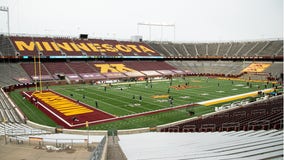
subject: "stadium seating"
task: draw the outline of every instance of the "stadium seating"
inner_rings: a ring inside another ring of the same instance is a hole
[[[235,55],[238,56],[244,56],[248,55],[248,54],[252,49],[256,44],[257,46],[257,42],[244,42],[240,49]]]
[[[123,63],[128,67],[138,71],[149,70],[170,70],[177,69],[168,64],[164,62],[160,61],[142,61],[138,62],[132,61],[124,61]]]
[[[13,123],[18,123],[22,122],[21,118],[19,116],[16,112],[16,108],[14,107],[13,106],[5,96],[1,88],[0,95],[0,122],[4,122],[5,121]]]
[[[184,70],[190,70],[194,73],[216,73],[228,75],[229,74],[239,74],[243,69],[249,65],[249,63],[238,62],[234,62],[216,61],[218,62],[214,61],[167,61],[169,64],[179,69]]]
[[[181,56],[181,55],[178,51],[174,46],[172,43],[162,43],[160,44],[163,49],[167,52],[167,55],[165,56],[173,57],[177,56]]]
[[[158,133],[153,132],[128,135],[120,135],[119,138],[120,139],[119,143],[123,151],[128,159],[145,159],[161,159],[165,160],[180,159],[199,159],[203,160],[218,159],[248,159],[246,160],[255,159],[282,159],[283,155],[282,146],[283,148],[282,134],[283,136],[283,130],[274,130],[266,131],[262,130],[260,131],[219,132],[193,133]]]
[[[269,42],[267,46],[261,51],[260,51],[259,55],[263,56],[268,55],[279,55],[283,54],[283,41],[272,41],[270,42]]]
[[[7,37],[3,35],[0,39],[0,45],[5,47],[0,47],[0,51],[4,56],[13,55],[18,55],[23,56],[27,55],[32,56],[40,54],[47,56],[53,56],[55,55],[60,56],[64,55],[71,56],[80,56],[84,55],[93,56],[153,56],[176,57],[219,56],[272,56],[270,55],[282,56],[283,50],[283,41],[279,40],[267,41],[243,42],[212,43],[183,43],[161,42],[136,42],[112,40],[94,39],[82,39],[62,37],[35,37],[13,36]],[[146,51],[139,47],[141,46],[147,47]],[[148,51],[153,50],[154,52]]]
[[[259,55],[259,51],[260,52],[270,43],[268,42],[257,42],[255,46],[252,47],[250,51],[245,55],[248,56],[258,56]]]
[[[75,74],[65,63],[57,62],[59,63],[54,63],[50,62],[52,63],[43,63],[45,67],[46,67],[50,74],[51,73],[52,75],[57,74],[61,74],[59,73],[66,74]]]
[[[218,43],[209,43],[208,46],[208,51],[207,52],[209,56],[209,54],[213,56],[214,56],[218,55],[218,51],[219,45]]]
[[[130,72],[137,71],[136,77],[142,77],[146,74],[142,73],[137,73],[146,71],[156,72],[145,76],[173,75],[177,73],[173,70],[177,70],[181,74],[189,73],[200,74],[221,74],[230,76],[231,75],[238,75],[246,68],[252,63],[250,62],[241,62],[219,61],[132,61],[128,61],[108,61],[82,62],[45,62],[41,63],[41,77],[43,81],[52,80],[57,80],[61,78],[58,76],[63,76],[67,77],[71,80],[78,80],[83,79],[87,80],[104,79],[106,78],[100,74],[102,69],[107,69],[106,72]],[[31,63],[20,63],[20,65],[15,63],[11,63],[8,65],[2,64],[5,66],[11,66],[8,68],[1,68],[0,73],[3,72],[3,75],[8,75],[0,79],[0,84],[6,84],[29,83],[38,78],[34,76],[34,64],[30,62]],[[271,65],[260,72],[258,72],[265,76],[259,80],[266,80],[269,75],[275,79],[280,78],[280,73],[284,72],[282,67],[283,63],[279,62],[275,62],[273,63],[268,63]],[[124,78],[128,75],[119,75],[118,77]],[[244,79],[248,79],[248,76],[252,77],[254,75],[248,75],[247,77],[243,77]],[[37,66],[37,75],[39,76],[38,64]],[[131,72],[128,77],[134,77]],[[116,77],[112,73],[108,76]],[[257,79],[260,74],[255,78]]]
[[[9,40],[7,40],[7,37],[1,37],[1,43],[6,44],[8,43],[7,47],[0,48],[1,53],[5,53],[5,56],[9,54],[23,56],[36,56],[40,55],[47,56],[161,56],[156,51],[146,44],[142,42],[135,42],[100,39],[89,39],[85,40],[81,39],[74,39],[63,37],[29,37],[11,36],[9,38],[12,44],[9,44]],[[14,46],[14,48],[10,46]]]
[[[276,129],[283,129],[283,107],[282,109],[283,103],[283,96],[281,95],[276,97],[272,97],[269,99],[262,102],[257,102],[243,106],[238,108],[208,116],[202,117],[177,125],[164,128],[161,129],[162,132],[185,132],[194,131],[198,132],[215,131],[229,131],[234,130],[236,131],[243,130]]]
[[[230,48],[231,44],[229,43],[223,43],[219,44],[220,46],[219,45],[218,55],[221,56],[227,56],[227,54]]]
[[[43,130],[34,128],[22,123],[0,123],[0,135],[4,135],[5,134],[4,130],[6,131],[6,135],[12,136],[29,135],[34,135],[49,134],[50,132]]]
[[[172,43],[166,42],[162,43],[152,42],[147,42],[151,47],[159,52],[162,56],[167,57],[185,57],[208,56],[226,56],[224,57],[231,56],[261,56],[282,55],[283,51],[283,41],[258,41],[256,42],[241,42],[219,43]]]
[[[10,41],[9,37],[8,37],[1,35],[0,36],[0,56],[14,56],[18,54],[19,53],[15,53],[15,50],[11,42]]]
[[[45,37],[34,37],[33,40],[37,42],[42,42],[41,44],[42,46],[46,46],[48,48],[45,50],[41,49],[40,52],[41,54],[46,56],[47,55],[51,56],[62,55],[61,51],[53,50],[51,50],[51,46],[47,44],[49,44],[54,43],[54,39],[53,38]]]
[[[278,76],[279,76],[279,73],[283,73],[283,63],[279,62],[273,62],[269,68],[267,68],[265,72],[271,74],[273,77]]]
[[[0,63],[0,73],[1,77],[0,82],[0,86],[6,86],[16,84],[20,84],[33,82],[23,69],[18,63]]]
[[[196,49],[198,57],[199,56],[208,56],[208,44],[207,44],[199,43],[201,44],[196,44]]]
[[[69,62],[71,63],[66,63],[67,66],[77,73],[90,73],[99,72],[93,68],[95,67],[90,66],[89,63],[81,62]]]
[[[239,50],[240,50],[243,45],[243,43],[231,43],[230,49],[229,50],[226,55],[229,56],[236,56],[237,55]]]
[[[35,80],[40,78],[37,76],[35,76],[35,71],[34,68],[35,68],[33,63],[21,63],[21,65],[26,72],[31,78],[31,79]],[[52,80],[54,79],[51,75],[47,70],[45,66],[41,63],[41,79],[44,80]],[[37,64],[37,72],[36,74],[39,75],[39,71],[38,66]]]
[[[36,44],[30,45],[31,40],[32,42],[33,40],[33,38],[31,37],[10,37],[10,39],[14,47],[15,46],[19,45],[22,47],[20,47],[16,50],[14,52],[16,56],[16,52],[17,53],[21,56],[25,56],[28,55],[33,56],[38,55],[38,51],[34,48],[36,48],[35,45]],[[26,44],[23,44],[24,43]],[[27,48],[29,49],[26,49]]]

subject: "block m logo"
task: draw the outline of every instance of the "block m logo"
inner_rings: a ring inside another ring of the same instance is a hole
[[[137,70],[134,70],[125,66],[124,64],[95,64],[95,67],[100,68],[100,73],[116,72],[134,72]]]

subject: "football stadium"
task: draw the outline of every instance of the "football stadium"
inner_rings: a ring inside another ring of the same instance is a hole
[[[170,160],[183,159],[283,159],[283,36],[270,39],[200,42],[157,41],[143,38],[147,35],[136,35],[126,40],[114,38],[100,38],[81,33],[76,36],[69,35],[63,36],[40,34],[14,34],[9,32],[9,8],[1,6],[0,11],[8,14],[8,31],[0,35],[0,85],[1,89],[0,96],[0,156],[4,159],[51,159],[130,160],[139,159],[143,160],[166,159]],[[169,25],[153,23],[137,23],[148,26],[151,38],[151,27],[171,27],[176,25]]]

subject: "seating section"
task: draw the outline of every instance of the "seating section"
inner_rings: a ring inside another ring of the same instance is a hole
[[[73,39],[61,37],[53,37],[55,38],[49,37],[26,37],[10,36],[10,40],[15,49],[14,54],[17,53],[21,56],[36,56],[40,55],[49,56],[160,56],[160,54],[158,53],[145,43],[139,42],[119,41],[113,40],[91,39],[86,40],[78,39]],[[6,42],[5,39],[2,38],[3,43]]]
[[[254,66],[257,64],[262,64],[261,69],[263,70],[256,70],[257,72],[274,77],[279,77],[283,70],[282,66],[283,62],[265,63],[235,62],[217,61],[150,61],[106,61],[95,61],[93,62],[46,62],[42,63],[41,68],[42,80],[50,80],[59,79],[57,75],[61,74],[65,76],[69,76],[71,80],[74,79],[93,79],[106,79],[101,73],[112,73],[110,74],[121,72],[121,73],[132,72],[137,72],[154,71],[156,74],[134,74],[138,77],[149,76],[172,75],[177,73],[182,74],[193,73],[212,74],[235,75],[239,75],[242,71],[246,72],[248,68],[256,68],[248,66]],[[30,63],[21,63],[21,65],[27,74],[22,74],[21,78],[22,77],[28,77],[27,79],[31,79],[27,75],[29,75],[33,81],[35,80],[34,73],[34,64]],[[129,76],[121,74],[120,77],[127,77]],[[20,73],[23,69],[14,69],[19,71]],[[257,67],[260,65],[255,66]],[[38,68],[37,73],[38,75]]]
[[[257,42],[256,45],[254,45],[251,49],[246,55],[247,56],[258,56],[261,51],[266,47],[269,42]],[[272,54],[267,54],[270,55],[274,55]],[[276,53],[276,50],[275,51]]]
[[[54,63],[50,62],[48,63],[43,63],[43,64],[52,75],[59,74],[76,74],[65,64],[67,63],[61,62]]]
[[[181,124],[168,127],[160,129],[163,132],[195,132],[218,131],[228,131],[235,130],[233,131],[245,130],[243,131],[250,130],[256,130],[263,129],[267,130],[272,129],[283,129],[283,96],[281,95],[276,97],[271,97],[270,99],[263,101],[252,103],[236,109],[228,110],[230,111],[225,111],[208,116],[201,117]]]
[[[21,65],[26,72],[31,78],[33,80],[38,80],[39,78],[39,66],[37,63],[36,68],[36,76],[35,73],[35,65],[32,63],[21,63]],[[53,78],[49,72],[41,62],[40,69],[41,67],[41,76],[42,80],[53,80]]]
[[[168,63],[172,66],[181,70],[190,70],[194,73],[202,73],[219,74],[223,74],[227,75],[229,74],[233,74],[237,75],[238,74],[245,68],[249,65],[249,63],[237,62],[215,61],[165,61]]]
[[[153,132],[136,134],[126,135],[119,135],[119,144],[128,159],[146,159],[161,159],[165,160],[182,159],[196,159],[201,160],[224,159],[240,159],[244,160],[261,159],[283,159],[283,130],[280,131],[276,130],[265,131],[261,130],[262,131],[249,131],[210,133],[211,132],[201,133],[202,132],[194,133],[165,133]]]
[[[33,128],[23,123],[0,123],[0,136],[5,134],[6,132],[6,135],[13,136],[26,135],[24,136],[30,135],[34,135],[49,134],[50,132],[44,130]]]
[[[0,63],[0,76],[1,74],[0,82],[0,86],[6,86],[14,84],[19,84],[28,83],[32,82],[31,78],[29,76],[20,65],[21,64],[15,63]]]
[[[33,43],[33,38],[31,37],[10,37],[11,42],[12,42],[13,47],[18,46],[14,53],[15,53],[15,55],[25,56],[29,55],[32,56],[38,55],[38,52],[36,48],[35,43]]]
[[[258,54],[260,55],[279,55],[283,54],[283,41],[273,41],[269,42],[265,48]]]
[[[151,70],[172,70],[176,69],[176,68],[162,61],[142,61],[138,62],[130,61],[124,61],[123,64],[124,64],[130,68],[131,68],[138,71]]]
[[[159,42],[161,43],[153,42],[147,42],[149,46],[150,46],[157,51],[164,57],[196,57],[203,56],[201,57],[208,56],[226,56],[224,57],[230,56],[234,57],[239,56],[270,56],[274,55],[278,56],[282,56],[283,50],[283,41],[279,40],[280,41],[269,41],[247,42],[240,42],[218,43],[179,43]]]
[[[73,62],[69,63],[66,63],[67,66],[77,73],[90,73],[99,72],[93,68],[93,67],[88,64],[90,63],[78,62]]]
[[[11,42],[10,41],[9,37],[3,36],[0,35],[0,56],[14,56],[18,54],[14,52],[16,51],[15,50]]]
[[[271,66],[271,63],[251,63],[250,65],[243,70],[241,71],[243,72],[245,72],[252,73],[250,72],[255,73],[260,73],[264,72],[267,68]]]
[[[257,42],[247,42],[243,43],[243,45],[240,49],[235,55],[238,56],[247,56],[251,51],[254,47],[255,46],[257,45]]]
[[[7,56],[9,55],[32,56],[41,54],[45,56],[97,56],[152,56],[175,57],[186,57],[223,56],[227,57],[241,56],[282,56],[283,50],[283,40],[244,42],[209,43],[183,43],[161,42],[140,42],[122,41],[103,39],[73,39],[66,37],[31,37],[9,36],[11,37],[2,36],[0,39],[0,49],[0,53]]]
[[[0,122],[4,122],[4,121],[13,123],[17,122],[15,123],[20,123],[22,121],[16,111],[16,107],[12,105],[4,94],[4,93],[1,88],[0,93]]]
[[[77,62],[41,62],[41,79],[44,81],[55,80],[59,80],[61,75],[67,77],[71,80],[78,80],[82,79],[89,80],[102,80],[107,78],[101,73],[109,73],[111,74],[121,72],[120,78],[130,77],[159,76],[163,76],[179,74],[211,74],[234,75],[238,75],[247,68],[256,68],[254,67],[248,67],[253,64],[250,62],[212,61],[98,61],[90,62],[81,61]],[[0,63],[0,71],[1,75],[5,75],[0,79],[0,85],[4,86],[14,84],[32,83],[34,81],[39,79],[39,67],[37,63],[36,68],[36,72],[37,76],[35,76],[34,65],[32,62],[27,63],[24,62],[20,63]],[[263,74],[265,81],[267,76],[273,77],[273,79],[278,79],[283,71],[283,62],[264,62],[256,64],[262,64],[262,70],[258,70],[258,75]],[[269,63],[269,67],[265,65]]]
[[[168,72],[172,72],[172,70],[176,70],[176,68],[162,61],[120,61],[116,62],[112,61],[111,62],[97,61],[94,62],[71,62],[67,63],[63,62],[48,62],[41,63],[42,76],[42,80],[48,80],[59,79],[58,75],[67,76],[72,80],[72,77],[78,79],[82,78],[83,79],[102,79],[111,78],[119,78],[115,75],[117,75],[121,78],[125,78],[129,76],[130,77],[143,77],[146,75],[138,72],[145,71],[161,71],[161,76],[168,75]],[[21,63],[21,65],[30,77],[34,80],[36,79],[34,75],[34,64],[30,63]],[[39,72],[37,65],[37,76]],[[105,77],[100,74],[105,74]],[[134,74],[130,72],[136,72]]]
[[[52,45],[55,43],[53,39],[48,37],[36,37],[32,39],[34,40],[32,41],[38,42],[42,42],[42,47],[41,45],[37,45],[38,48],[35,48],[40,52],[39,54],[52,56],[61,55],[63,54],[61,53],[60,49],[56,48],[57,49],[52,49]],[[45,49],[42,48],[44,47]],[[24,42],[26,42],[25,40]]]
[[[274,77],[276,77],[274,76],[279,77],[279,73],[283,73],[283,63],[281,62],[273,62],[270,67],[266,69],[266,73],[272,74],[270,75]]]
[[[242,43],[231,43],[230,48],[226,54],[226,56],[236,56],[237,55],[239,50],[241,49],[244,44]]]

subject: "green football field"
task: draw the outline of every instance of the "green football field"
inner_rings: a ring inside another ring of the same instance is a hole
[[[116,116],[123,116],[171,107],[204,101],[249,92],[272,87],[272,84],[269,84],[257,82],[250,82],[249,86],[246,81],[242,81],[222,80],[213,78],[199,77],[188,77],[184,78],[175,78],[171,80],[167,79],[160,80],[129,82],[113,84],[112,85],[100,84],[94,85],[88,84],[56,86],[49,86],[50,89],[64,95],[92,106]],[[104,130],[113,129],[125,129],[147,127],[154,127],[158,125],[173,122],[191,117],[187,113],[188,109],[179,109],[177,110],[169,111],[155,114],[132,118],[90,126],[90,129]],[[27,101],[22,99],[18,90],[11,93],[10,95],[30,120],[31,120],[44,125],[56,126],[56,124]],[[223,105],[221,104],[217,104],[213,106],[198,106],[194,107],[195,116],[215,111],[213,107]],[[168,98],[172,97],[172,102]]]

